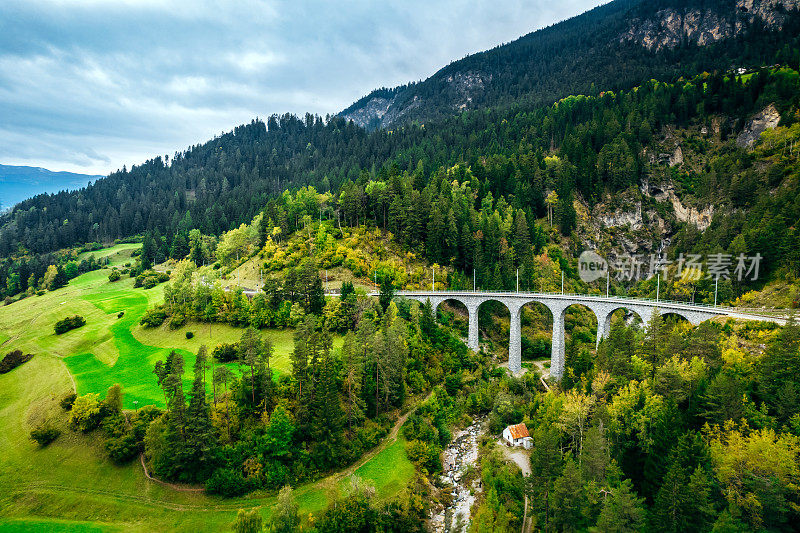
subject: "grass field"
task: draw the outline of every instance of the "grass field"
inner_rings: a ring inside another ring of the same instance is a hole
[[[221,342],[237,342],[243,330],[222,324],[190,324],[174,331],[165,326],[152,329],[144,329],[137,323],[147,308],[163,300],[163,290],[161,286],[148,290],[133,287],[133,279],[127,277],[113,284],[107,280],[109,270],[103,269],[78,276],[65,288],[39,296],[33,296],[9,306],[0,307],[0,349],[3,353],[18,348],[27,353],[41,354],[46,353],[62,358],[73,378],[79,395],[91,392],[104,393],[112,384],[119,383],[124,387],[124,407],[129,408],[151,404],[163,406],[163,396],[152,373],[156,360],[165,359],[171,349],[177,349],[184,357],[186,387],[190,383],[195,354],[202,343],[210,350]],[[270,365],[278,372],[287,372],[290,368],[289,356],[293,348],[293,330],[265,330],[261,334],[273,343],[275,353]],[[109,257],[112,266],[130,261],[130,253],[140,245],[123,244],[92,253],[99,257]],[[87,325],[61,335],[55,335],[52,328],[56,320],[76,314],[86,317]],[[343,339],[339,337],[334,339],[334,347],[341,346]],[[186,339],[186,330],[196,334],[192,339]],[[121,319],[116,318],[120,310],[125,313]]]
[[[175,347],[183,351],[190,372],[194,353],[202,342],[210,346],[239,339],[242,330],[222,325],[190,325],[176,332],[163,328],[144,330],[136,324],[143,311],[162,299],[162,289],[134,289],[130,278],[112,284],[107,281],[108,269],[82,275],[71,281],[68,287],[29,298],[0,309],[0,350],[3,354],[16,348],[35,355],[31,361],[0,378],[0,495],[0,532],[46,531],[81,532],[106,531],[228,531],[238,509],[258,507],[267,519],[275,502],[274,496],[256,493],[243,498],[229,500],[194,492],[179,492],[146,479],[138,462],[121,468],[110,462],[97,437],[70,432],[58,401],[76,386],[79,393],[102,392],[117,381],[124,386],[125,405],[163,402],[152,371],[153,362]],[[379,497],[391,497],[411,479],[413,467],[405,455],[402,437],[390,442],[354,473],[375,486]],[[349,480],[335,477],[295,488],[302,514],[325,508],[332,485],[344,490]],[[275,347],[274,368],[288,371],[292,340],[292,331],[264,331]],[[29,438],[30,429],[46,419],[61,427],[63,434],[49,447],[39,450]],[[85,316],[87,325],[62,335],[53,335],[54,321],[75,314]],[[115,265],[129,261],[134,245],[126,244],[93,253],[98,257],[107,255]],[[184,338],[187,328],[196,335],[191,341]],[[118,311],[125,310],[124,318],[117,319]]]

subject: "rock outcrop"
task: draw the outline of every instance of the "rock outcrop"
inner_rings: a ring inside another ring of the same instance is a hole
[[[781,117],[774,104],[771,104],[752,117],[745,126],[741,133],[737,136],[736,143],[739,147],[751,149],[757,142],[761,134],[769,129],[777,127],[780,121]]]
[[[737,0],[735,8],[729,12],[700,7],[683,9],[671,8],[660,10],[653,17],[632,19],[627,30],[620,37],[620,42],[636,42],[649,50],[658,51],[689,43],[700,46],[712,44],[734,35],[746,26],[758,21],[769,29],[781,29],[787,17],[787,11],[800,9],[800,0]]]

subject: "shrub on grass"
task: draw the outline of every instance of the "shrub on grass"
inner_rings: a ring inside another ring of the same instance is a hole
[[[117,434],[110,433],[110,438],[106,441],[105,445],[110,457],[115,463],[122,464],[129,462],[145,450],[144,440],[148,427],[152,421],[161,416],[162,412],[154,406],[147,406],[140,409],[130,416],[130,424],[128,428],[123,427],[124,431]]]
[[[249,484],[246,478],[237,470],[229,468],[218,468],[206,483],[206,488],[209,493],[216,494],[227,497],[239,496],[249,491]]]
[[[168,274],[164,273],[159,273],[152,270],[148,270],[137,275],[134,284],[135,288],[141,287],[145,289],[150,289],[161,283],[168,281],[170,279]]]
[[[121,274],[118,270],[114,269],[108,276],[109,282],[115,282],[120,280],[121,278]]]
[[[78,397],[75,401],[72,408],[69,421],[72,428],[87,433],[98,427],[102,420],[101,405],[98,394],[94,393],[91,393]]]
[[[253,509],[249,511],[239,508],[236,520],[234,523],[233,528],[234,533],[257,533],[263,531],[263,519],[258,509]],[[297,528],[291,528],[286,531],[293,531]]]
[[[186,339],[191,339],[194,337],[194,333],[190,331],[187,331],[185,334]]]
[[[60,406],[66,411],[71,410],[74,404],[77,397],[76,393],[70,393],[65,396],[60,402]]]
[[[158,281],[156,277],[152,276],[148,276],[143,279],[143,281],[141,285],[145,290],[153,288],[158,284]]]
[[[146,310],[139,323],[146,328],[151,328],[161,326],[167,318],[167,316],[162,306],[160,306]]]
[[[212,356],[220,362],[223,363],[234,361],[237,357],[238,353],[238,343],[231,344],[223,343],[213,349]]]
[[[24,354],[19,350],[15,350],[8,353],[0,362],[0,374],[4,374],[8,372],[30,360],[34,356],[31,354]]]
[[[140,443],[137,443],[134,436],[130,433],[117,437],[111,438],[106,441],[105,446],[111,460],[118,464],[124,464],[131,461],[141,452]]]
[[[82,316],[76,315],[74,316],[65,318],[57,322],[54,327],[55,333],[57,335],[59,335],[82,326],[86,323],[85,319]]]
[[[31,431],[30,436],[31,439],[37,442],[40,447],[45,447],[55,440],[61,433],[61,431],[47,424],[42,424]]]
[[[186,315],[181,312],[177,312],[170,317],[169,327],[172,329],[177,329],[181,327],[185,324],[187,319]]]

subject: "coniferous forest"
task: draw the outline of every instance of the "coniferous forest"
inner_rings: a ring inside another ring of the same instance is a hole
[[[765,257],[765,273],[784,267],[797,272],[795,220],[794,150],[767,168],[733,141],[751,114],[774,102],[788,128],[797,121],[799,77],[796,69],[762,69],[746,78],[716,72],[672,84],[653,81],[625,92],[568,97],[546,108],[472,111],[433,127],[411,126],[397,132],[378,131],[370,133],[340,119],[272,117],[265,123],[257,120],[215,140],[182,153],[169,162],[159,157],[131,170],[116,173],[80,192],[36,197],[17,206],[0,230],[0,285],[7,297],[41,286],[54,251],[81,242],[107,241],[147,232],[159,240],[152,259],[188,256],[190,230],[215,237],[263,212],[262,243],[268,223],[287,235],[305,225],[304,217],[321,218],[352,226],[369,223],[392,232],[403,244],[438,264],[451,265],[469,278],[474,267],[483,288],[510,288],[516,267],[532,273],[525,260],[538,253],[549,236],[535,221],[549,216],[565,238],[576,229],[575,199],[592,205],[623,192],[653,176],[680,182],[684,195],[699,204],[722,206],[734,216],[721,217],[703,236],[690,232],[678,235],[684,248],[702,252],[729,248],[736,234],[745,235],[743,252],[759,250]],[[705,161],[701,169],[678,173],[646,158],[646,150],[664,128],[712,128],[718,122],[721,147],[710,151],[707,143],[697,142]],[[313,187],[315,194],[290,191],[300,186]],[[69,257],[62,256],[54,261],[69,265]],[[127,191],[136,195],[119,203]],[[549,206],[546,192],[556,192]],[[320,201],[315,192],[327,194]]]

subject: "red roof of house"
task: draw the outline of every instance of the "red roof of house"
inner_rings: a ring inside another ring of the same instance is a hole
[[[529,437],[529,433],[527,427],[523,422],[519,424],[507,426],[510,432],[513,439],[519,439]]]

